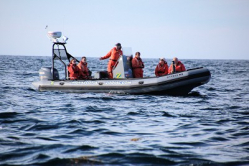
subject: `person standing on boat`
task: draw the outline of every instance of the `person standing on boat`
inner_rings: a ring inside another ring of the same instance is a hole
[[[90,78],[89,75],[89,70],[87,66],[86,58],[84,55],[81,60],[78,64],[79,65],[77,65],[81,72],[80,79],[89,79]]]
[[[175,68],[175,72],[181,72],[186,71],[185,67],[183,63],[180,63],[182,62],[177,59],[179,58],[174,57],[172,62],[174,63]],[[174,72],[173,65],[172,63],[169,68],[168,73],[170,74]]]
[[[100,60],[102,60],[106,59],[110,57],[107,69],[109,78],[113,78],[113,75],[112,70],[115,65],[116,64],[118,59],[119,59],[119,57],[123,55],[123,53],[121,49],[122,48],[120,43],[117,43],[115,47],[110,50],[105,56],[100,58]]]
[[[155,74],[157,77],[167,75],[168,73],[168,66],[166,61],[165,58],[161,57],[163,58],[159,58],[159,62],[155,69]]]
[[[132,60],[132,65],[134,78],[143,78],[143,72],[144,64],[141,58],[140,57],[140,52],[136,52],[135,55],[135,56]]]
[[[66,67],[68,68],[69,76],[70,80],[80,79],[79,78],[81,74],[81,71],[80,70],[76,64],[76,59],[73,58],[70,62],[70,64]]]

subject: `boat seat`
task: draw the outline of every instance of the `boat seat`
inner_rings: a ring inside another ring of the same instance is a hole
[[[108,72],[106,71],[98,71],[94,74],[94,78],[97,79],[108,79],[109,77],[108,76]]]

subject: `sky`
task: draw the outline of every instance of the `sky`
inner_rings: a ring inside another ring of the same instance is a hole
[[[249,0],[140,0],[51,0],[0,0],[0,55],[51,56],[52,42],[46,37],[47,31],[60,31],[69,38],[67,45],[67,51],[75,57],[100,57],[105,55],[119,42],[124,47],[132,47],[133,56],[138,50],[143,58],[157,58],[161,57],[170,58],[177,57],[180,59],[249,59]]]

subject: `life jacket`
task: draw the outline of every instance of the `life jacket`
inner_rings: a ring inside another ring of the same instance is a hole
[[[80,70],[76,64],[69,64],[67,68],[68,68],[69,76],[70,80],[74,80],[79,78],[80,74]]]
[[[157,76],[161,76],[169,74],[168,73],[168,67],[167,63],[165,63],[162,65],[159,63],[156,68],[155,71],[155,75]]]
[[[89,71],[87,67],[87,62],[83,63],[81,60],[79,64],[78,62],[78,65],[77,65],[81,73],[80,76],[81,79],[88,79],[89,75]]]
[[[186,71],[185,67],[179,60],[177,64],[175,67],[175,71],[177,72],[181,72]],[[171,73],[173,70],[173,66],[172,65],[174,64],[171,64],[169,68],[168,73]]]
[[[136,58],[136,57],[132,59],[132,67],[133,69],[140,68],[142,68],[140,69],[144,68],[144,63],[143,63],[141,58]]]
[[[113,48],[103,57],[102,58],[102,59],[106,59],[110,57],[110,60],[115,61],[117,61],[122,54],[123,56],[123,54],[122,50],[117,50],[115,46],[114,48]]]
[[[132,65],[134,78],[143,78],[143,73],[144,63],[143,63],[141,58],[136,58],[135,56],[132,60]]]

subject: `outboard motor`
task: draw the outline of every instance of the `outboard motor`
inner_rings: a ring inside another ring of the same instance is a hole
[[[54,79],[53,78],[52,72],[53,73],[52,67],[42,67],[39,71],[39,76],[41,81],[47,80],[59,80],[59,75],[58,70],[54,68]]]

